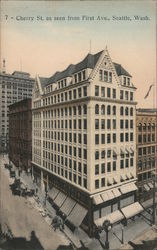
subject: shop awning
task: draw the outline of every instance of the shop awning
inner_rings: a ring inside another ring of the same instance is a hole
[[[103,193],[101,193],[101,196],[104,202],[106,202],[106,201],[114,199],[115,197],[112,191],[113,190],[108,190]]]
[[[59,190],[54,187],[52,189],[48,191],[48,195],[53,201],[55,199],[59,192]]]
[[[107,196],[107,191],[103,192],[105,193],[101,193],[101,196],[104,202],[108,201],[109,199],[108,194]]]
[[[150,181],[149,183],[147,183],[150,188],[153,189],[153,185]]]
[[[125,154],[124,149],[125,148],[121,148],[120,150],[120,154],[123,155]]]
[[[126,179],[126,178],[125,174],[121,174],[121,178],[124,182]]]
[[[117,197],[121,196],[121,194],[118,188],[114,188],[112,191],[115,197]]]
[[[103,203],[103,200],[100,195],[96,195],[93,197],[93,201],[95,205],[97,205]]]
[[[108,184],[111,185],[113,184],[113,178],[109,177],[107,179]]]
[[[130,153],[133,154],[134,152],[134,150],[131,146],[130,151]]]
[[[113,181],[116,183],[118,183],[118,178],[117,177],[113,177]]]
[[[117,149],[115,147],[113,150],[113,156],[117,156],[118,154]]]
[[[130,152],[128,147],[126,147],[125,150],[126,154],[129,154]]]
[[[76,204],[68,216],[67,219],[69,221],[76,227],[79,227],[80,226],[88,211],[84,207],[77,203]]]
[[[147,184],[143,184],[145,185],[143,186],[146,191],[149,191],[150,189],[150,188]]]
[[[143,207],[138,203],[140,202],[136,202],[128,206],[121,209],[122,212],[126,219],[128,219],[140,213],[144,210]]]
[[[60,209],[61,212],[63,213],[67,216],[68,216],[73,208],[76,204],[76,202],[72,199],[69,197],[67,197],[67,198],[63,204]]]
[[[131,192],[137,190],[137,186],[133,183],[130,183],[126,184],[120,187],[120,190],[122,193],[123,194]]]
[[[55,199],[54,198],[54,202],[58,207],[62,207],[61,206],[65,200],[67,196],[62,192],[59,192]]]
[[[126,176],[129,180],[131,177],[130,173],[126,173]]]
[[[114,212],[109,214],[105,216],[95,220],[94,222],[97,227],[99,226],[103,226],[103,224],[105,220],[109,220],[111,224],[113,224],[117,222],[120,222],[124,217],[122,213],[118,210],[114,211]]]

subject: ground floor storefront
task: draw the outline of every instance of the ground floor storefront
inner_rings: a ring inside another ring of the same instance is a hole
[[[41,187],[45,191],[45,195],[56,209],[56,210],[64,220],[65,223],[72,229],[79,227],[83,228],[85,232],[87,232],[90,237],[93,237],[97,231],[98,228],[103,226],[103,222],[106,220],[110,221],[112,227],[116,224],[122,222],[126,225],[128,220],[133,217],[139,214],[143,211],[143,207],[136,200],[136,194],[137,188],[134,182],[126,184],[120,186],[91,196],[88,192],[83,191],[71,184],[56,176],[42,168],[36,165],[32,165],[32,173],[35,183]]]

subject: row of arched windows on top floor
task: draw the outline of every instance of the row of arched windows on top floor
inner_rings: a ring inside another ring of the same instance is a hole
[[[144,124],[140,123],[138,125],[138,130],[140,131],[144,130],[143,131],[149,130],[147,131],[152,131],[150,130],[155,131],[155,123],[150,123],[146,124],[148,123],[142,123]]]
[[[98,106],[100,105],[96,104],[95,107],[95,114],[98,114],[105,115],[105,113],[108,115],[116,115],[116,106],[107,105],[107,109],[105,112],[105,105]],[[121,106],[120,109],[120,115],[125,115],[129,116],[127,115],[133,116],[133,110],[132,106],[130,109],[127,107],[125,107],[125,108]]]

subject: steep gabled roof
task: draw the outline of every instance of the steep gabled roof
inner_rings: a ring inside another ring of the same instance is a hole
[[[41,77],[39,76],[40,81],[42,89],[47,85],[47,82],[49,78],[43,77]]]
[[[113,63],[114,65],[118,76],[122,76],[121,75],[132,77],[131,76],[121,65],[122,64]]]
[[[49,78],[46,85],[48,85],[55,82],[67,77],[72,76],[72,74],[73,74],[86,68],[91,68],[92,70],[95,66],[100,56],[103,51],[102,51],[98,53],[93,55],[92,54],[88,54],[82,61],[77,64],[74,65],[74,64],[69,65],[64,71],[58,72],[57,72]]]

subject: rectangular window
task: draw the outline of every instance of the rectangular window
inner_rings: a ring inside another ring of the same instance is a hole
[[[133,101],[133,92],[130,92],[130,101]]]
[[[123,100],[124,96],[124,91],[122,90],[120,90],[120,99]]]
[[[107,172],[111,172],[111,163],[109,161],[107,164]]]
[[[111,120],[109,119],[107,119],[107,129],[111,129]]]
[[[123,82],[125,86],[126,84],[126,77],[124,77]]]
[[[122,120],[120,120],[120,129],[123,129],[124,127],[124,121]]]
[[[99,70],[99,80],[102,81],[103,79],[103,71],[101,70]]]
[[[99,173],[99,165],[97,165],[99,164],[95,165],[95,175],[98,175]]]
[[[129,140],[128,133],[125,133],[125,141],[128,142]]]
[[[109,81],[111,84],[112,80],[112,72],[109,72]]]
[[[81,72],[79,72],[78,75],[78,80],[79,82],[82,81]]]
[[[117,134],[113,133],[113,143],[116,143],[116,135]]]
[[[125,100],[128,100],[128,91],[125,91]]]
[[[102,119],[101,122],[101,129],[105,129],[105,119]]]
[[[124,169],[124,160],[120,160],[120,168],[123,169]]]
[[[105,134],[102,134],[101,137],[101,144],[105,144]]]
[[[108,144],[111,143],[111,134],[107,134],[107,142]]]
[[[104,187],[105,185],[105,178],[102,178],[101,181],[101,187]]]
[[[85,98],[87,95],[87,86],[86,86],[84,87],[83,88],[83,94]]]
[[[73,92],[73,99],[76,99],[76,89],[74,89]]]
[[[81,98],[82,96],[81,92],[81,88],[78,88],[78,97]]]
[[[101,87],[101,97],[105,97],[105,87]]]
[[[112,92],[112,96],[114,100],[116,97],[116,89],[113,89]]]
[[[99,119],[95,119],[95,129],[99,129]]]
[[[98,189],[99,187],[99,180],[95,180],[95,189]]]
[[[97,133],[95,136],[95,144],[98,145],[99,143],[99,135]]]
[[[95,86],[95,96],[99,96],[99,86]]]
[[[116,129],[116,120],[114,118],[112,121],[113,125],[113,129]]]
[[[108,72],[106,71],[104,71],[104,81],[107,82],[108,82]]]
[[[116,161],[113,161],[113,171],[116,171]]]
[[[111,89],[109,88],[107,88],[107,98],[110,98],[111,96]]]
[[[101,166],[101,173],[104,174],[105,172],[105,163],[102,163]]]
[[[120,133],[120,142],[123,142],[124,140],[124,134],[122,133]]]

